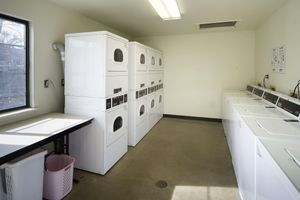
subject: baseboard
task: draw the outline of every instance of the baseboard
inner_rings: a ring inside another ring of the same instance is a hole
[[[175,118],[180,119],[195,120],[205,121],[216,122],[222,122],[222,120],[218,118],[211,118],[199,117],[189,116],[177,115],[167,114],[163,114],[163,117],[166,118]]]

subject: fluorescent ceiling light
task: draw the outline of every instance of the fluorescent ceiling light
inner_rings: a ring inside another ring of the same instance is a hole
[[[149,0],[149,1],[158,14],[163,20],[167,20],[180,19],[181,17],[180,10],[179,12],[178,6],[176,0]]]

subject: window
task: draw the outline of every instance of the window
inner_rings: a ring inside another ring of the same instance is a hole
[[[0,14],[0,112],[2,112],[22,108],[29,107],[29,23],[26,21],[12,17]]]

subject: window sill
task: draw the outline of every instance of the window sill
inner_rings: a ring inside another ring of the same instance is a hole
[[[0,118],[1,122],[3,120],[9,120],[14,118],[14,119],[25,114],[33,113],[33,112],[37,111],[37,108],[25,108],[23,109],[12,111],[5,113],[0,114]]]

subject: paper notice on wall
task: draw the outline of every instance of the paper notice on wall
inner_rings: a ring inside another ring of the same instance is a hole
[[[271,61],[272,71],[278,73],[284,73],[286,69],[286,51],[285,46],[279,46],[281,47],[276,47],[272,49],[272,59]]]

